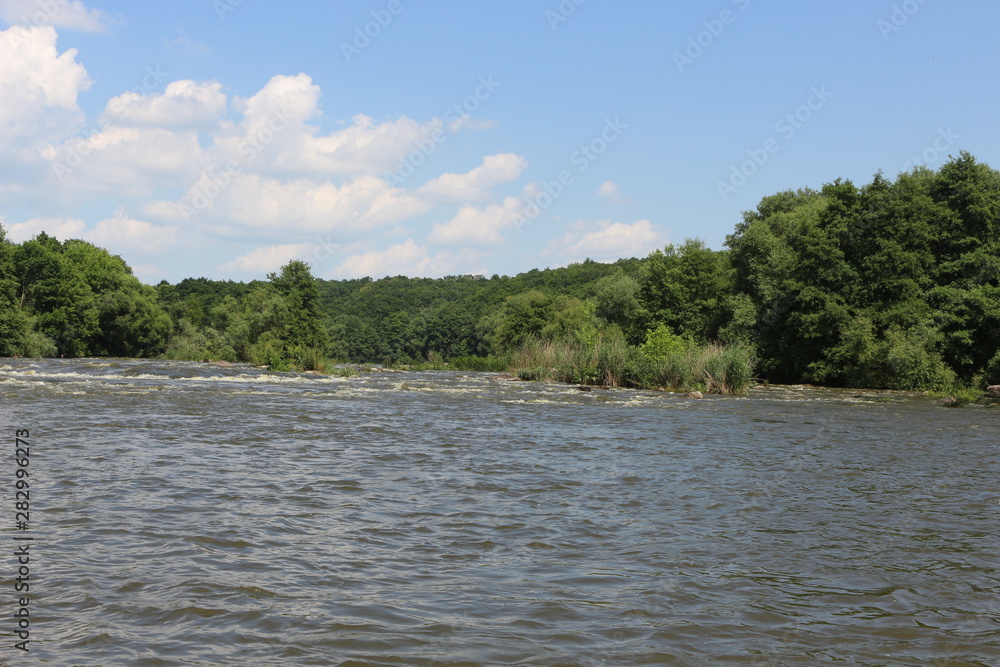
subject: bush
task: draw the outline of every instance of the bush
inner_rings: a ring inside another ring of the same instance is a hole
[[[988,364],[985,370],[985,385],[995,385],[1000,384],[1000,350]]]
[[[254,344],[249,348],[248,353],[250,362],[256,365],[266,366],[275,371],[289,371],[290,367],[283,354],[280,344],[269,334],[265,334]]]
[[[181,319],[178,323],[178,329],[171,337],[163,354],[164,358],[172,360],[184,360],[199,361],[205,359],[208,355],[208,340],[205,335],[198,331],[188,319]]]
[[[645,343],[641,347],[642,352],[650,359],[657,361],[663,360],[673,355],[683,352],[692,346],[690,341],[678,335],[674,334],[668,326],[661,324],[656,329],[647,331]]]
[[[29,329],[25,334],[19,345],[19,352],[20,356],[35,358],[50,357],[55,357],[58,353],[58,349],[56,344],[51,338],[40,332]]]
[[[895,330],[887,333],[882,359],[885,372],[885,388],[902,390],[941,389],[954,385],[956,378],[955,373],[947,365],[938,353],[931,351],[926,337],[917,332]]]
[[[876,335],[871,320],[859,316],[842,332],[840,343],[829,352],[830,365],[839,369],[847,386],[903,390],[942,390],[955,384],[956,376],[935,349],[939,336],[929,329],[919,326],[904,330],[898,328],[890,329],[881,338]],[[827,379],[830,373],[818,373],[814,380],[822,382]]]

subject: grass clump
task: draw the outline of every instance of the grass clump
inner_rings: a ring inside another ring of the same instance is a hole
[[[726,394],[745,393],[753,384],[755,359],[749,348],[738,344],[732,345],[709,344],[700,346],[684,339],[670,338],[674,335],[658,329],[647,336],[647,344],[637,347],[628,345],[620,333],[614,331],[602,332],[591,345],[570,341],[530,339],[513,352],[510,364],[516,375],[523,380],[548,380],[572,383],[648,389],[669,389],[675,391],[699,390],[711,393]]]

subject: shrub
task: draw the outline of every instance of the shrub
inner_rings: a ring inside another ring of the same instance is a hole
[[[272,370],[277,371],[289,371],[290,367],[283,354],[280,344],[269,334],[265,334],[255,343],[249,348],[248,353],[249,359],[253,364],[267,366]]]
[[[690,341],[678,335],[674,334],[668,326],[661,324],[656,329],[647,331],[645,343],[641,347],[642,352],[649,358],[655,361],[660,361],[672,355],[684,352],[692,345]]]
[[[21,356],[34,358],[51,357],[57,356],[58,350],[56,343],[49,337],[41,332],[31,329],[26,332],[19,345],[19,352]]]
[[[1000,384],[1000,351],[998,351],[988,364],[985,370],[985,384],[990,385],[995,385]]]
[[[885,373],[885,387],[889,389],[914,390],[921,389],[940,389],[954,385],[956,378],[955,373],[948,367],[939,354],[930,350],[927,338],[918,332],[893,330],[887,333],[883,356]]]

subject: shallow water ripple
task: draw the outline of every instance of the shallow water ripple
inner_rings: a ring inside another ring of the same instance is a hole
[[[32,499],[39,578],[32,621],[32,664],[62,665],[815,665],[1000,665],[1000,484],[1000,408],[945,409],[920,396],[793,387],[757,389],[748,396],[694,400],[654,393],[513,382],[495,374],[391,373],[329,378],[182,362],[111,360],[1,360],[0,426],[32,429]],[[4,567],[0,589],[13,590],[10,566]]]

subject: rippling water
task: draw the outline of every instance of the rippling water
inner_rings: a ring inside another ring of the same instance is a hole
[[[1000,665],[1000,408],[946,409],[921,396],[784,387],[754,390],[748,397],[709,397],[701,402],[657,393],[514,382],[492,373],[380,373],[350,378],[270,373],[242,366],[119,360],[0,360],[0,425],[11,443],[15,427],[32,432],[33,607],[30,661],[14,653],[11,614],[0,615],[0,663],[68,665],[814,665]],[[13,564],[0,561],[0,609],[14,609]],[[12,544],[13,506],[8,500],[1,538]],[[11,486],[14,466],[7,456],[0,483]]]

